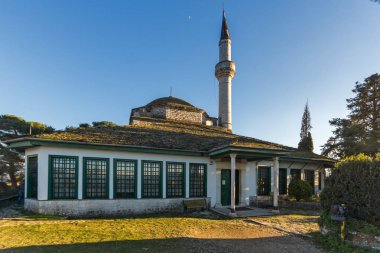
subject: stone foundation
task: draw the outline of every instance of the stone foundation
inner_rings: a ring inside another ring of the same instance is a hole
[[[54,200],[40,201],[33,199],[25,199],[24,209],[42,214],[80,217],[89,217],[112,216],[133,215],[138,214],[172,212],[184,212],[183,202],[183,198],[174,199],[124,199],[84,200]],[[210,205],[211,198],[206,198],[208,206]]]

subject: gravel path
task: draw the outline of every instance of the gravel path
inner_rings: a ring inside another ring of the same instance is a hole
[[[200,234],[196,236],[203,239],[196,239],[196,242],[194,246],[197,245],[192,252],[199,252],[212,253],[216,252],[225,253],[255,252],[262,253],[276,253],[280,252],[289,253],[325,253],[325,251],[315,246],[311,239],[306,238],[272,228],[272,227],[255,224],[252,224],[248,227],[246,227],[238,231],[218,231],[215,233],[209,233],[205,235]]]

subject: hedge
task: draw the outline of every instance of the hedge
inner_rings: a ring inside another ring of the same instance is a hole
[[[325,187],[321,195],[321,205],[324,210],[328,212],[332,204],[346,204],[348,208],[349,216],[370,222],[371,223],[380,224],[380,155],[375,159],[373,159],[364,155],[357,155],[359,156],[354,156],[337,163],[330,176],[325,179]]]

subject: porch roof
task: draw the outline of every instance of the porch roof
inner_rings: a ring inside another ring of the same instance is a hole
[[[275,157],[279,157],[280,161],[300,162],[307,163],[318,163],[322,164],[326,167],[332,166],[336,161],[320,155],[310,152],[304,152],[296,150],[285,150],[265,149],[251,148],[235,146],[229,146],[216,149],[209,152],[209,156],[214,159],[221,158],[225,158],[229,159],[231,154],[236,154],[237,158],[244,159],[248,161],[254,161],[269,160]]]

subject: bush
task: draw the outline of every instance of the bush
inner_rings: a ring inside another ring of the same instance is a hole
[[[331,205],[336,204],[346,204],[348,208],[349,216],[370,222],[376,224],[380,224],[380,214],[379,210],[380,206],[380,199],[379,195],[380,191],[380,158],[373,159],[364,155],[359,155],[357,156],[350,157],[335,165],[331,175],[325,180],[325,188],[321,195],[321,206],[327,213],[330,209]]]
[[[288,190],[289,196],[293,197],[298,201],[300,201],[302,199],[307,200],[305,199],[310,199],[313,194],[313,189],[311,185],[306,181],[301,180],[297,179],[295,179],[290,182]]]
[[[0,193],[2,193],[10,191],[12,189],[4,182],[0,182]]]

